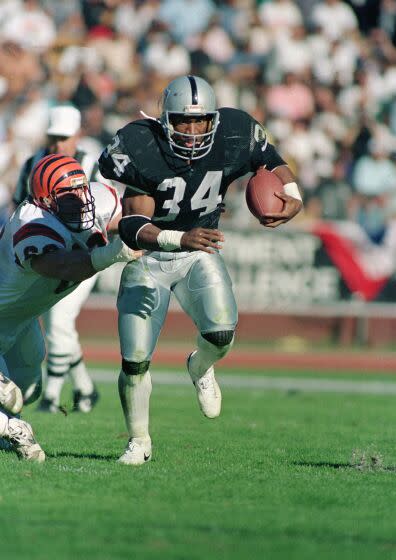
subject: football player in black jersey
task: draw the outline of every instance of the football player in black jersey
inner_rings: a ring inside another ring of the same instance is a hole
[[[198,328],[197,349],[187,358],[187,368],[196,389],[199,404],[204,416],[216,418],[221,411],[221,392],[214,375],[213,364],[225,355],[231,347],[237,322],[237,309],[229,276],[219,251],[224,238],[218,224],[228,186],[236,179],[263,166],[275,173],[285,186],[283,212],[266,216],[263,226],[276,227],[294,217],[302,207],[301,197],[292,172],[268,140],[262,126],[244,111],[228,108],[217,109],[214,91],[204,79],[193,76],[183,76],[172,81],[165,89],[162,100],[162,113],[159,119],[148,117],[130,123],[119,131],[99,159],[99,168],[104,177],[122,182],[126,185],[123,201],[123,217],[119,226],[120,237],[132,248],[147,249],[144,258],[126,265],[122,275],[118,299],[119,329],[122,358],[122,367],[119,379],[119,391],[130,439],[120,462],[138,466],[151,458],[151,441],[149,433],[149,401],[151,390],[149,366],[168,308],[172,291],[185,311],[192,319]]]

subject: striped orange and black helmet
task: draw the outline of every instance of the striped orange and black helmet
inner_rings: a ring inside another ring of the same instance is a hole
[[[79,231],[89,229],[93,226],[95,214],[94,201],[87,178],[79,162],[72,157],[59,154],[51,154],[39,160],[30,174],[29,183],[30,194],[37,205],[57,216],[70,230]]]

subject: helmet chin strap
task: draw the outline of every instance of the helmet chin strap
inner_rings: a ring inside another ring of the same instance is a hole
[[[160,122],[159,119],[148,115],[143,111],[141,110],[139,111],[140,113],[143,117],[148,119],[151,120],[158,122]]]

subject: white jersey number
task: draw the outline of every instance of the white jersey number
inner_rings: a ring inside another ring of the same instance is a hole
[[[222,201],[222,196],[219,194],[221,185],[222,171],[208,171],[202,181],[197,190],[191,198],[191,210],[203,209],[198,216],[202,216],[213,212]],[[158,190],[165,191],[170,188],[174,188],[173,198],[165,201],[162,208],[169,211],[166,216],[159,218],[162,221],[171,221],[176,218],[180,211],[180,207],[179,203],[183,200],[186,187],[186,183],[184,179],[180,177],[176,177],[171,179],[166,179],[158,186]]]
[[[180,208],[179,204],[183,199],[186,187],[186,183],[184,179],[180,177],[176,177],[172,179],[165,179],[158,187],[158,191],[165,191],[170,188],[174,188],[173,198],[165,201],[163,205],[163,209],[168,211],[167,215],[160,219],[167,221],[171,221],[175,219],[180,212]]]
[[[108,153],[110,154],[115,166],[113,170],[117,177],[121,177],[124,172],[126,165],[130,163],[130,159],[128,155],[122,153],[112,152],[116,149],[120,142],[119,136],[115,136],[113,144],[109,145],[107,149]]]

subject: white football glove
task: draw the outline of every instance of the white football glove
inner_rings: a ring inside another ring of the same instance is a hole
[[[93,249],[90,254],[93,268],[98,271],[104,270],[113,264],[119,262],[127,262],[132,261],[141,256],[142,252],[140,251],[135,251],[127,246],[118,235],[110,243],[102,247],[98,247]]]

